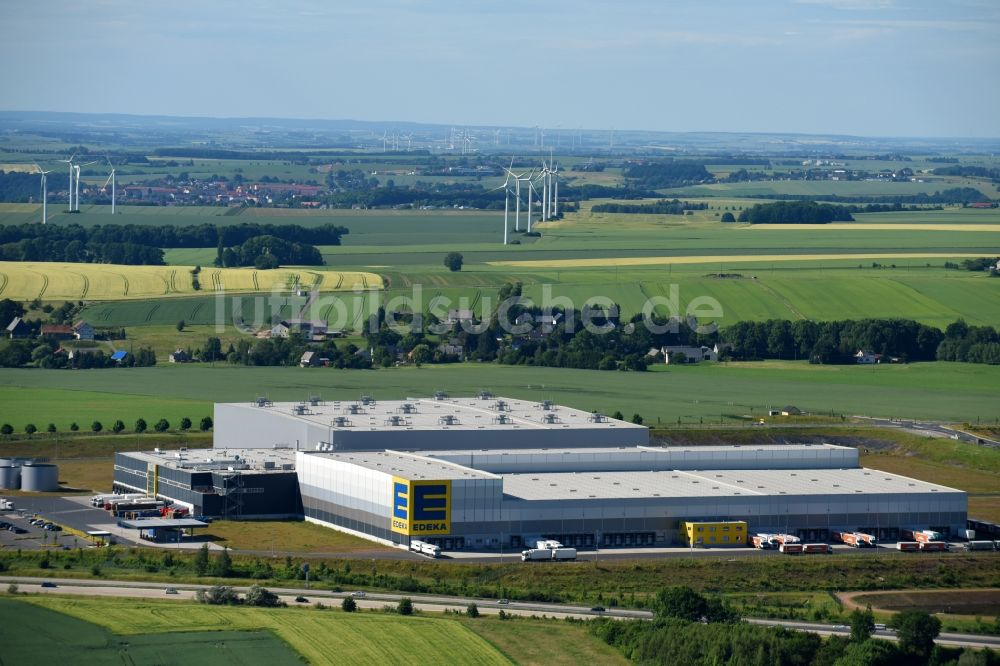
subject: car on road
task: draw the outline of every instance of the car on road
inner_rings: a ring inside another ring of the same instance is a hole
[[[309,603],[309,599],[301,595],[295,597],[294,601],[298,603]]]
[[[602,613],[606,611],[605,607],[601,606],[595,606],[590,609],[592,613],[593,612]]]
[[[355,591],[350,593],[350,596],[354,598],[362,598],[366,597],[366,593],[363,591]]]
[[[46,581],[41,583],[41,587],[46,588],[54,588],[58,586],[54,583],[49,581]]]
[[[498,604],[503,605],[507,605],[511,602],[507,599],[499,599],[497,602]]]
[[[833,630],[838,631],[843,631],[848,630],[848,626],[840,624],[833,626]]]
[[[881,623],[878,623],[874,624],[874,629],[878,631],[883,631],[887,629],[886,625]]]
[[[169,594],[174,595],[179,594],[178,590],[176,588],[172,587],[167,587],[165,590],[165,594]]]

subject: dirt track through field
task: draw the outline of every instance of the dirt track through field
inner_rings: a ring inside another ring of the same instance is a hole
[[[941,595],[951,596],[956,595],[967,597],[980,596],[1000,597],[1000,588],[965,588],[963,589],[937,590],[902,590],[881,592],[863,591],[838,593],[836,595],[843,605],[845,610],[862,609],[868,604],[862,604],[855,600],[859,598],[884,598],[887,603],[895,599],[902,601],[901,597],[912,594],[918,594],[922,596]],[[895,613],[899,609],[885,608],[879,607],[873,604],[871,609],[876,612]]]
[[[742,227],[744,229],[767,230],[836,230],[840,231],[849,230],[929,231],[942,231],[953,232],[960,231],[983,232],[1000,232],[1000,224],[973,224],[891,223],[830,223],[828,224],[759,224]]]
[[[569,268],[687,264],[713,264],[718,263],[735,264],[753,262],[809,261],[838,260],[867,260],[878,259],[889,260],[945,258],[978,258],[980,254],[932,252],[930,253],[895,253],[891,254],[859,253],[799,254],[735,255],[702,255],[646,257],[590,258],[553,260],[519,260],[486,262],[490,265],[497,266],[543,268]]]

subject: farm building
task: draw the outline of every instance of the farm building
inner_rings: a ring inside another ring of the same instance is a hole
[[[273,403],[263,398],[250,404],[216,404],[214,450],[116,454],[115,487],[151,492],[190,506],[195,513],[235,517],[294,516],[384,543],[406,546],[415,538],[439,544],[444,550],[516,548],[544,536],[575,547],[669,546],[690,543],[690,525],[747,525],[743,534],[788,532],[806,540],[828,540],[831,531],[860,530],[892,540],[906,527],[921,526],[956,535],[967,523],[967,496],[963,491],[860,467],[857,449],[823,444],[671,447],[649,447],[646,428],[562,406],[484,395],[454,399],[438,394],[435,398],[380,402],[370,399],[327,403],[317,398],[298,403]],[[701,545],[724,544],[704,538]]]

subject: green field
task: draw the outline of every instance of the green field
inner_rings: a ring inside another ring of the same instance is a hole
[[[5,664],[38,664],[71,659],[73,663],[101,665],[138,664],[173,664],[180,666],[217,665],[259,663],[289,666],[302,663],[295,650],[269,630],[244,625],[241,630],[219,629],[212,627],[187,625],[187,629],[174,629],[175,633],[149,633],[165,631],[162,626],[136,627],[130,632],[117,631],[92,623],[93,618],[83,614],[72,615],[61,612],[60,600],[36,600],[40,603],[0,598],[0,624],[3,628],[1,661]],[[174,603],[169,610],[182,611]]]
[[[995,389],[1000,383],[1000,367],[940,362],[881,366],[815,366],[799,361],[700,365],[668,369],[661,365],[646,374],[536,367],[512,367],[478,363],[360,371],[325,369],[184,366],[56,372],[30,369],[0,370],[0,422],[9,422],[20,430],[29,421],[40,427],[52,421],[63,431],[75,420],[85,429],[96,418],[107,424],[120,417],[130,427],[136,418],[178,420],[185,415],[196,421],[211,412],[213,402],[252,400],[257,395],[267,395],[273,400],[296,401],[317,393],[328,399],[352,399],[364,393],[383,399],[400,399],[444,389],[455,395],[469,395],[486,388],[511,397],[538,400],[546,399],[582,409],[641,414],[649,425],[728,421],[790,403],[816,414],[855,414],[993,423],[1000,415]]]
[[[176,638],[181,647],[185,647],[184,632],[230,631],[249,632],[269,631],[274,633],[311,664],[356,664],[407,663],[416,654],[432,654],[443,663],[466,664],[509,664],[510,660],[491,646],[488,642],[457,621],[437,618],[405,617],[375,613],[348,614],[337,611],[216,607],[200,606],[188,603],[139,601],[128,599],[74,599],[35,596],[20,603],[7,601],[5,605],[14,604],[48,609],[97,624],[120,636],[147,636],[160,632]],[[175,661],[184,664],[215,663],[215,651],[208,651],[190,661]],[[267,652],[238,663],[270,663]],[[55,632],[49,640],[59,646],[59,637]],[[273,644],[284,647],[281,642],[272,639]],[[272,663],[290,663],[279,659]],[[218,636],[223,641],[227,633]]]

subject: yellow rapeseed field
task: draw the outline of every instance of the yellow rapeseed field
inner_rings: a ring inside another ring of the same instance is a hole
[[[384,286],[381,277],[374,273],[329,271],[310,269],[288,269],[258,270],[250,268],[203,268],[199,276],[201,291],[194,290],[190,266],[131,266],[121,265],[44,262],[0,262],[0,298],[19,300],[92,300],[97,301],[232,292],[258,292],[287,291],[296,285],[325,292],[380,289]]]

